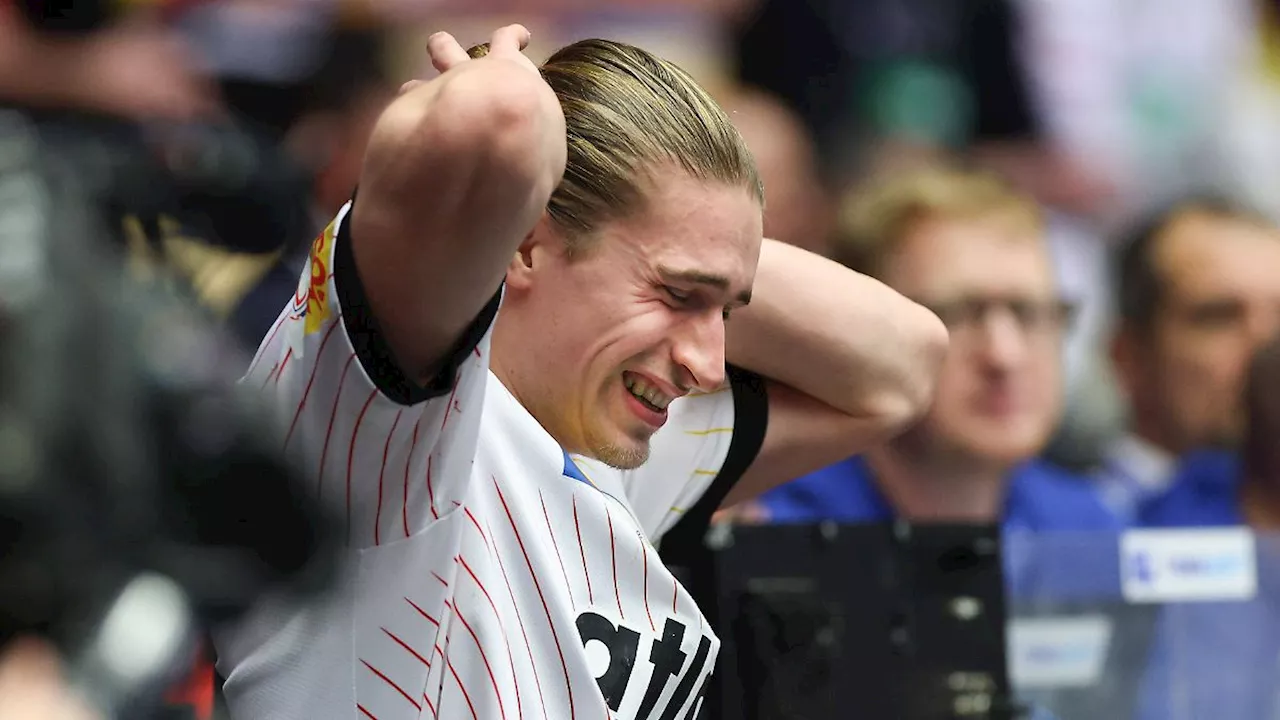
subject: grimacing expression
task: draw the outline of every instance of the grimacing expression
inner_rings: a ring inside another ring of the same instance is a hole
[[[949,328],[951,340],[930,411],[909,435],[929,453],[1009,466],[1037,455],[1047,443],[1060,416],[1062,399],[1060,349],[1065,310],[1058,298],[1047,249],[1035,228],[1000,214],[976,217],[924,219],[916,223],[883,264],[883,279],[901,293],[934,310]]]
[[[725,383],[725,323],[729,313],[749,301],[762,241],[762,206],[749,188],[700,181],[677,169],[655,172],[642,211],[600,227],[587,249],[570,258],[554,224],[544,218],[522,250],[527,269],[508,273],[509,320],[519,321],[519,356],[503,359],[518,399],[568,452],[585,454],[622,469],[637,467],[648,458],[650,438],[665,421],[669,402],[692,391],[713,392]]]
[[[1233,219],[1193,213],[1175,221],[1153,248],[1153,259],[1162,292],[1143,351],[1135,356],[1135,367],[1127,379],[1137,412],[1146,412],[1152,424],[1158,423],[1161,440],[1177,452],[1203,445],[1235,445],[1244,424],[1241,402],[1244,374],[1254,351],[1280,330],[1280,231]]]

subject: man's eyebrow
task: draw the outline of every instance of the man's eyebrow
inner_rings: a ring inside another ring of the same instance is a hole
[[[731,285],[730,280],[725,276],[692,269],[686,270],[679,270],[659,265],[658,274],[663,277],[664,281],[671,281],[710,286],[722,291],[728,291]],[[746,305],[751,301],[751,291],[747,289],[739,293],[736,298],[737,304]]]

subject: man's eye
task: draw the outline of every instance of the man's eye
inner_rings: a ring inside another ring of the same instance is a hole
[[[1230,325],[1243,319],[1245,312],[1240,303],[1227,300],[1202,303],[1191,307],[1188,316],[1192,323],[1204,327],[1221,327]]]
[[[674,300],[679,303],[687,303],[691,298],[690,294],[669,286],[663,286],[664,292],[670,296]]]

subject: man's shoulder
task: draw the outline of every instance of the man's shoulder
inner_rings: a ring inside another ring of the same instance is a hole
[[[1241,462],[1238,455],[1229,451],[1207,450],[1190,453],[1180,461],[1169,489],[1143,507],[1139,519],[1140,525],[1153,526],[1233,525],[1242,522],[1238,494],[1241,478]]]
[[[1234,452],[1223,450],[1202,450],[1187,454],[1179,463],[1175,473],[1175,485],[1190,483],[1201,487],[1223,489],[1234,488],[1238,481],[1241,469],[1240,456]]]
[[[833,492],[847,490],[870,481],[864,464],[859,457],[852,457],[793,479],[765,493],[762,498],[766,500],[800,496],[824,496]]]

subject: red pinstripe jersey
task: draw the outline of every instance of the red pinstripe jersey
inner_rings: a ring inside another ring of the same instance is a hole
[[[232,715],[248,718],[443,718],[571,720],[582,718],[678,720],[695,717],[720,644],[694,602],[661,562],[651,542],[701,495],[727,457],[734,419],[732,392],[677,399],[644,467],[626,473],[583,458],[571,459],[488,370],[488,333],[463,360],[447,393],[417,404],[401,405],[381,392],[346,326],[353,311],[339,303],[331,272],[335,244],[342,244],[341,215],[314,245],[312,262],[295,298],[264,341],[243,383],[271,396],[289,449],[302,457],[318,494],[346,514],[350,569],[331,601],[305,610],[268,602],[243,623],[216,635]]]

